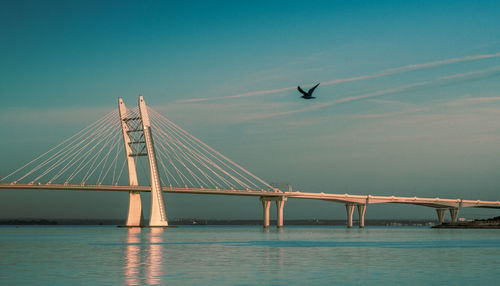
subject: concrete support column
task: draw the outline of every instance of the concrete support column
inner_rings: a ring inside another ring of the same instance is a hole
[[[451,220],[452,223],[456,223],[458,218],[458,208],[451,208],[449,209]]]
[[[287,199],[286,197],[282,197],[277,200],[276,199],[277,215],[277,219],[276,226],[279,228],[283,227],[284,223],[283,222],[283,211],[285,202]]]
[[[365,218],[366,204],[357,204],[357,208],[359,217],[359,228],[364,228],[365,224]]]
[[[438,218],[438,224],[442,224],[444,222],[444,218],[446,209],[439,208],[437,209],[436,210]]]
[[[347,228],[352,228],[353,224],[353,220],[352,220],[354,208],[354,205],[350,203],[349,203],[345,205],[347,213]]]
[[[268,228],[270,226],[269,215],[270,206],[271,202],[270,200],[266,200],[266,199],[262,197],[260,198],[263,208],[263,226],[264,228]]]

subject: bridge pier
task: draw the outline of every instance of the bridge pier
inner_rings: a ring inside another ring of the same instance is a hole
[[[285,201],[288,199],[285,197],[280,197],[277,201],[276,199],[277,215],[277,225],[275,225],[279,228],[282,228],[284,224],[283,213]]]
[[[353,218],[352,220],[354,209],[354,204],[350,203],[346,203],[348,204],[345,204],[347,215],[347,228],[352,228],[353,224]]]
[[[276,225],[278,228],[282,228],[284,224],[283,222],[284,220],[283,212],[284,208],[284,204],[287,199],[286,197],[260,197],[261,203],[262,201],[263,211],[263,227],[265,228],[269,227],[270,223],[269,222],[269,212],[271,201],[275,201],[276,203],[277,212]]]
[[[442,208],[437,208],[436,210],[438,218],[438,224],[442,224],[444,222],[444,218],[446,209]]]
[[[458,213],[459,209],[457,208],[451,208],[449,209],[451,220],[452,223],[456,223],[458,218]]]
[[[365,218],[366,204],[357,204],[357,207],[359,219],[359,224],[358,222],[359,228],[364,228],[365,226]]]
[[[263,198],[262,197],[260,198],[263,208],[263,226],[264,228],[268,228],[270,224],[269,219],[269,212],[271,201]]]

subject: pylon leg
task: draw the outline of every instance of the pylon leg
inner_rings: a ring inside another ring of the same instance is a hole
[[[156,156],[154,146],[149,117],[146,104],[142,95],[139,95],[139,108],[143,129],[144,138],[147,155],[149,164],[150,174],[151,196],[151,208],[149,225],[152,227],[164,227],[168,226],[164,204],[162,191],[159,176],[156,160]]]
[[[126,226],[130,227],[134,227],[143,226],[144,224],[140,192],[136,191],[130,191],[129,194],[129,204],[128,215],[127,219]]]

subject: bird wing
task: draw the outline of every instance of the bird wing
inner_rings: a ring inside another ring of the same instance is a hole
[[[315,89],[319,86],[320,83],[319,83],[313,87],[312,88],[308,90],[308,94],[311,95]]]
[[[303,91],[299,85],[297,88],[300,93],[302,93],[302,94],[307,96],[309,94],[304,91],[304,89]]]

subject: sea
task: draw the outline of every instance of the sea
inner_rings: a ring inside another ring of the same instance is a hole
[[[500,229],[434,229],[427,227],[372,227],[347,229],[339,226],[286,226],[281,229],[274,228],[264,229],[259,226],[203,226],[197,225],[172,228],[121,228],[110,226],[0,226],[0,285],[483,285],[500,285]]]

